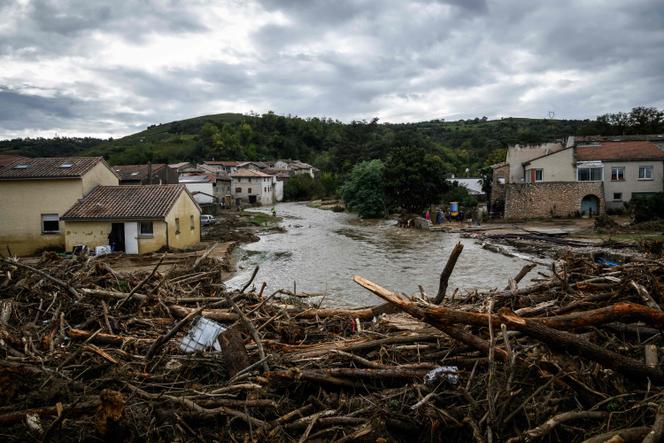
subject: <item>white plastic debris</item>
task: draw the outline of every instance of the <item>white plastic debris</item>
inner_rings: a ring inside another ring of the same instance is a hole
[[[99,256],[108,254],[112,253],[112,249],[110,245],[105,245],[103,246],[96,246],[95,249],[95,256]]]
[[[43,428],[41,423],[40,416],[36,413],[28,413],[30,414],[26,414],[26,424],[28,428],[35,432],[39,434],[43,434]]]
[[[458,367],[456,366],[442,366],[432,370],[425,375],[424,379],[425,383],[430,385],[435,384],[439,382],[443,379],[448,382],[452,384],[456,384],[459,382]]]
[[[184,352],[190,353],[195,351],[204,350],[212,346],[216,351],[221,351],[221,348],[217,340],[217,336],[226,329],[223,325],[203,317],[199,317],[187,334],[182,340],[180,344],[180,349]]]

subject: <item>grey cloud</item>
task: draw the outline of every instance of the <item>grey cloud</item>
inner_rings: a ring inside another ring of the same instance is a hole
[[[89,76],[67,80],[66,93],[35,83],[31,78],[15,79],[11,89],[0,89],[0,136],[21,129],[67,128],[84,133],[96,127],[108,128],[108,132],[128,132],[139,126],[229,109],[210,109],[210,103],[219,101],[242,104],[246,109],[309,116],[326,116],[348,120],[384,115],[402,119],[460,118],[508,116],[545,117],[550,109],[563,118],[591,118],[601,113],[625,110],[638,105],[664,106],[664,7],[659,0],[635,0],[625,4],[579,0],[536,2],[524,0],[372,0],[340,1],[258,0],[242,9],[250,39],[221,49],[207,24],[213,11],[204,2],[148,1],[107,2],[38,0],[23,9],[15,2],[0,0],[0,13],[8,17],[20,17],[18,25],[0,29],[0,63],[14,59],[32,63],[37,71],[42,59],[68,57],[73,68],[85,69]],[[96,31],[140,47],[146,38],[175,37],[186,42],[191,35],[205,35],[211,48],[209,55],[188,65],[156,69],[147,66],[112,66],[94,58],[101,44],[89,37]],[[288,20],[270,20],[254,27],[254,9],[285,16]],[[125,95],[100,95],[100,86],[129,92]],[[244,4],[230,1],[221,8],[224,15],[226,7]],[[232,54],[231,62],[221,54]]]

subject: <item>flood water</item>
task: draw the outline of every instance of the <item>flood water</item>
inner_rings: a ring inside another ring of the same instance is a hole
[[[281,288],[292,290],[295,282],[298,291],[327,293],[322,306],[367,306],[379,303],[380,299],[354,283],[351,276],[358,274],[391,290],[411,294],[418,292],[418,285],[422,285],[428,295],[436,295],[440,273],[454,245],[460,240],[465,246],[457,263],[448,288],[448,294],[456,288],[504,288],[510,276],[515,275],[526,262],[517,258],[510,258],[484,250],[471,239],[463,239],[457,234],[397,228],[392,220],[362,220],[354,215],[312,208],[300,203],[282,203],[277,206],[277,215],[283,218],[282,225],[288,232],[263,234],[260,241],[242,246],[235,251],[238,271],[226,284],[235,289],[247,282],[255,266],[259,265],[260,269],[255,282],[257,286],[264,281],[268,284],[266,294]],[[261,208],[255,210],[268,213],[271,208]]]

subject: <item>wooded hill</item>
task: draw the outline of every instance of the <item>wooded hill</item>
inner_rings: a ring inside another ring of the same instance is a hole
[[[482,118],[447,122],[442,120],[402,124],[379,123],[377,119],[347,123],[325,118],[303,118],[277,115],[271,112],[261,115],[217,114],[149,126],[146,130],[122,138],[104,140],[91,138],[19,139],[0,141],[0,154],[10,153],[31,156],[86,155],[104,155],[111,164],[192,161],[207,159],[224,160],[263,160],[279,158],[300,159],[328,171],[345,173],[360,161],[371,159],[384,159],[393,148],[401,146],[421,147],[440,156],[448,172],[462,174],[467,168],[475,175],[482,167],[504,160],[504,149],[511,143],[538,143],[572,135],[609,134],[618,131],[629,132],[629,114],[618,113],[599,117],[595,120],[571,120],[508,118],[497,120]],[[661,129],[661,112],[654,129]],[[659,112],[650,108],[634,108],[647,110]]]

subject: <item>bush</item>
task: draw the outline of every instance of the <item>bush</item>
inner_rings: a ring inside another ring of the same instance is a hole
[[[631,201],[626,206],[635,224],[657,219],[664,218],[664,193],[653,193],[655,194],[643,195],[633,195]]]
[[[323,194],[322,188],[319,182],[307,174],[303,174],[299,175],[295,175],[287,180],[284,186],[284,200],[289,201],[297,201],[310,200]]]

